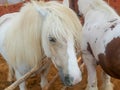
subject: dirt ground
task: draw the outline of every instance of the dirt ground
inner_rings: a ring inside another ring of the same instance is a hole
[[[11,83],[7,82],[6,78],[7,79],[8,68],[6,63],[0,55],[0,90],[4,90],[4,88],[8,86],[9,85],[11,85],[9,84]],[[27,84],[26,82],[28,90],[41,90],[39,83],[40,81],[40,75],[37,75],[27,80]],[[79,84],[72,87],[66,88],[66,90],[85,90],[86,85],[87,81],[86,78],[87,80],[87,75],[86,70],[84,67],[83,78],[82,82],[79,83]],[[50,90],[61,90],[63,87],[62,81],[61,83],[59,76],[57,79],[52,85],[49,89]],[[54,76],[55,76],[57,71],[54,67],[55,66],[52,66],[48,75],[48,81],[51,81]],[[114,90],[120,90],[120,80],[117,80],[112,78],[111,82],[112,81],[114,85]],[[100,75],[101,69],[98,65],[97,72],[98,70],[98,86],[101,86],[101,82]],[[18,86],[15,90],[19,90]]]

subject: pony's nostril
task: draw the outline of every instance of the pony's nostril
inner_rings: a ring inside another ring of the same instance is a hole
[[[64,79],[65,82],[66,87],[67,86],[71,86],[73,81],[73,79],[69,77],[69,75],[68,75],[66,76],[65,77],[65,81]]]
[[[65,86],[72,86],[73,80],[72,76],[71,78],[70,75],[64,75],[63,70],[62,68],[58,66],[59,74],[61,79]]]

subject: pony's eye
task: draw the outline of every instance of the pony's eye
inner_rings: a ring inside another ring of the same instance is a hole
[[[52,42],[56,42],[56,38],[52,37],[49,37],[49,41]]]

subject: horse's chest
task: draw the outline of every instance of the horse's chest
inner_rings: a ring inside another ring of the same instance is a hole
[[[99,63],[102,67],[105,72],[113,77],[120,79],[120,29],[116,29],[115,31],[108,31],[107,33],[101,34],[103,36],[98,36],[98,39],[96,35],[96,38],[94,33],[93,36],[91,34],[90,36],[86,41],[87,43],[87,47],[88,45],[87,49],[97,60],[98,58]],[[90,34],[92,33],[88,33]]]
[[[115,38],[116,38],[120,37],[120,31],[119,27],[120,29],[120,24],[116,25],[118,26],[111,27],[111,26],[107,28],[103,29],[103,28],[93,26],[96,28],[90,27],[88,27],[84,28],[83,33],[83,37],[86,43],[89,43],[91,47],[92,52],[93,52],[95,57],[96,57],[97,60],[98,58],[98,54],[100,53],[104,53],[108,43],[110,42]]]
[[[115,27],[111,27],[107,29],[109,30],[105,33],[104,32],[102,39],[101,37],[101,41],[100,41],[103,46],[104,50],[104,53],[100,52],[98,54],[99,62],[102,67],[104,71],[113,77],[120,79],[120,25],[119,25]]]
[[[99,63],[102,67],[105,72],[113,77],[120,79],[120,22],[115,20],[116,21],[112,21],[108,22],[111,24],[105,24],[107,25],[102,24],[100,24],[105,26],[102,28],[101,29],[99,24],[99,26],[94,25],[96,24],[90,25],[88,25],[86,24],[83,31],[83,38],[86,38],[82,41],[86,43],[86,51],[87,49],[99,62]],[[87,48],[88,46],[90,49]]]
[[[116,37],[118,38],[115,38],[108,43],[105,49],[105,53],[101,53],[98,55],[99,59],[99,62],[105,72],[114,77],[120,79],[120,37]]]

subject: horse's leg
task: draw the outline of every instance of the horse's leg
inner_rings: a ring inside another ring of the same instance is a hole
[[[82,57],[83,57],[83,60],[86,66],[88,73],[88,84],[86,90],[98,90],[97,83],[96,69],[96,64],[97,66],[96,61],[92,55],[88,52],[86,51],[87,52],[82,52],[84,53]]]
[[[14,69],[9,65],[8,64],[8,68],[9,72],[8,70],[8,76],[7,81],[11,83],[14,81],[15,77]]]
[[[20,90],[27,90],[25,83],[26,82],[22,82],[19,86]],[[20,79],[22,77],[22,73],[21,75],[16,69],[15,71],[16,78],[17,80]]]
[[[41,80],[40,84],[42,89],[48,84],[47,76],[51,65],[51,63],[47,65],[49,66],[45,68],[41,73]]]
[[[102,80],[103,82],[102,83],[101,90],[113,90],[113,85],[111,81],[110,82],[111,79],[112,78],[103,71],[102,74]]]

